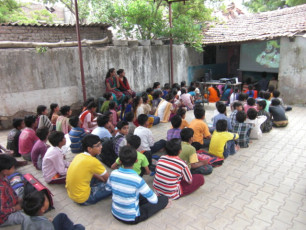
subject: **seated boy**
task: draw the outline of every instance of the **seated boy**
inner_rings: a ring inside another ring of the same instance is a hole
[[[260,126],[261,130],[263,133],[271,131],[272,127],[272,123],[269,112],[268,113],[265,109],[266,105],[266,101],[264,100],[259,100],[261,101],[257,101],[257,104],[258,116],[260,116],[262,115],[266,117],[266,121]]]
[[[0,198],[1,196],[0,205],[0,227],[3,227],[13,225],[17,225],[23,223],[24,217],[20,210],[22,209],[19,203],[18,198],[11,186],[6,177],[10,175],[15,172],[16,159],[6,154],[0,154]]]
[[[126,112],[125,119],[128,123],[129,127],[129,134],[134,134],[134,131],[136,128],[135,124],[133,123],[134,117],[134,113],[132,112],[128,112],[127,114]]]
[[[198,157],[197,156],[196,149],[190,144],[193,142],[193,138],[194,132],[191,128],[183,128],[180,134],[182,142],[182,150],[180,154],[179,153],[179,157],[187,163],[190,170],[192,174],[199,174],[208,175],[212,173],[213,169],[214,168],[205,161],[199,161]]]
[[[253,126],[254,125],[245,123],[246,117],[246,115],[244,111],[239,111],[238,113],[237,111],[236,118],[237,122],[233,127],[233,131],[234,133],[238,133],[239,137],[239,138],[237,141],[238,145],[242,148],[246,148],[249,147],[249,138],[251,129]]]
[[[279,96],[280,96],[280,91],[276,90],[274,90],[273,93],[273,97],[271,98],[271,102],[273,99],[277,99],[280,100],[280,104],[285,110],[286,111],[291,111],[292,109],[293,108],[289,106],[285,106],[284,102],[283,101]]]
[[[248,104],[244,105],[244,112],[247,113],[247,111],[251,108],[255,109],[256,110],[257,110],[256,101],[254,98],[249,98],[247,99],[247,103]]]
[[[149,175],[150,173],[149,166],[148,168],[149,163],[145,155],[137,151],[137,160],[134,164],[133,166],[133,170],[139,175],[142,177],[145,174]],[[129,134],[126,136],[127,144],[127,145],[131,146],[135,149],[138,149],[140,145],[141,141],[140,137],[136,136],[138,135],[133,135]],[[113,169],[117,169],[121,164],[119,157],[118,157],[116,161],[111,167]]]
[[[20,118],[14,118],[13,121],[13,125],[14,129],[11,130],[8,135],[7,140],[7,149],[12,150],[13,152],[13,156],[16,157],[20,157],[21,155],[20,156],[18,145],[19,147],[18,141],[19,143],[19,137],[21,133],[21,130],[25,128],[25,126],[24,119]]]
[[[86,110],[80,114],[79,118],[81,122],[82,126],[86,131],[91,132],[97,127],[97,123],[98,122],[94,121],[96,108],[97,108],[97,104],[94,102],[90,102],[88,105]]]
[[[127,144],[126,135],[128,134],[129,130],[128,122],[126,121],[121,121],[117,123],[117,129],[118,131],[115,137],[114,144],[114,149],[116,154],[119,155],[119,152],[121,148]]]
[[[95,157],[101,153],[102,148],[102,144],[99,137],[95,135],[89,134],[83,138],[82,143],[83,150],[84,152],[75,156],[69,167],[67,172],[66,185],[67,192],[69,197],[75,202],[79,204],[85,205],[89,205],[94,204],[103,199],[111,195],[111,192],[107,191],[105,187],[109,175],[102,163]]]
[[[204,184],[204,179],[203,175],[199,174],[191,174],[187,164],[181,159],[179,157],[181,150],[181,141],[178,139],[173,139],[167,142],[166,149],[167,155],[161,157],[158,161],[156,168],[156,172],[155,177],[153,182],[153,186],[156,192],[161,195],[164,195],[171,199],[177,199],[181,197],[189,194],[193,192],[197,189]]]
[[[269,92],[264,92],[263,96],[265,101],[266,101],[266,105],[265,109],[268,113],[269,112],[269,108],[271,103],[270,99],[271,95]]]
[[[194,113],[195,119],[190,122],[189,127],[190,128],[192,128],[194,132],[193,145],[197,150],[201,148],[203,148],[208,147],[210,142],[211,136],[211,134],[207,125],[203,120],[204,120],[205,116],[205,112],[204,107],[200,105],[196,105],[194,109]]]
[[[52,146],[48,149],[43,159],[42,164],[42,168],[43,176],[46,182],[50,184],[65,184],[66,178],[67,168],[69,167],[69,163],[65,159],[64,161],[64,156],[61,149],[66,143],[66,141],[64,133],[59,131],[54,131],[49,135],[48,139]]]
[[[177,111],[177,115],[179,115],[181,117],[182,121],[182,122],[179,128],[182,130],[183,128],[187,128],[189,127],[189,123],[185,120],[186,114],[186,110],[183,108],[179,108]]]
[[[286,115],[285,116],[285,111],[283,107],[280,104],[280,100],[278,99],[273,99],[269,108],[269,112],[270,112],[273,124],[273,126],[280,127],[286,127],[288,124],[288,119]]]
[[[53,220],[52,222],[46,217],[43,216],[46,211],[48,210],[49,206],[49,201],[44,192],[42,191],[35,191],[25,195],[22,203],[22,207],[27,216],[25,216],[24,221],[21,228],[23,230],[65,230],[63,229],[72,230],[85,230],[84,226],[80,225],[81,224],[74,225],[72,221],[68,217],[66,214],[62,213],[58,214]]]
[[[97,121],[98,127],[93,130],[92,133],[93,134],[99,136],[100,139],[110,139],[112,136],[108,129],[106,127],[109,123],[110,121],[109,116],[104,115],[100,115],[99,117],[98,115]]]
[[[264,115],[258,116],[258,114],[256,110],[252,108],[250,108],[247,113],[248,118],[246,119],[246,123],[253,124],[253,127],[250,133],[250,138],[253,139],[260,139],[262,136],[261,125],[265,122],[267,118]]]
[[[234,102],[233,104],[233,108],[234,110],[230,115],[230,121],[232,126],[232,128],[237,121],[236,120],[236,115],[238,111],[242,111],[243,109],[242,103],[237,101],[238,102]]]
[[[69,137],[71,141],[70,149],[71,147],[71,152],[76,154],[82,152],[82,147],[81,140],[87,135],[84,129],[82,128],[81,127],[81,123],[78,116],[74,116],[69,119],[69,124],[70,124],[72,128],[69,133]]]
[[[71,126],[69,124],[69,117],[71,116],[72,112],[72,111],[70,107],[71,106],[65,105],[61,107],[60,110],[61,115],[57,118],[56,123],[56,131],[61,131],[65,134],[68,134],[71,129]]]
[[[231,133],[227,131],[227,120],[218,120],[216,125],[216,129],[214,132],[212,136],[211,141],[209,148],[209,153],[220,158],[226,158],[230,155],[234,155],[239,148],[240,147],[235,145],[235,140],[239,138],[239,135],[235,133]]]
[[[182,122],[182,118],[178,115],[176,115],[172,117],[171,122],[173,128],[168,130],[167,133],[167,141],[169,141],[174,138],[178,138],[179,139],[181,138],[180,134],[181,130],[180,127]]]
[[[217,121],[222,119],[227,121],[227,130],[231,131],[232,129],[231,120],[226,115],[226,105],[224,103],[220,103],[217,108],[217,109],[219,113],[219,114],[214,117],[213,120],[213,128],[215,128],[211,131],[215,130]]]
[[[49,128],[47,127],[41,127],[36,130],[36,135],[39,139],[34,145],[31,152],[31,157],[33,164],[37,170],[41,170],[42,168],[42,161],[46,152],[49,147],[46,143],[48,138],[49,132]]]
[[[112,199],[112,213],[115,218],[120,221],[124,223],[131,224],[136,224],[149,218],[156,213],[167,206],[168,202],[168,198],[164,196],[157,196],[150,188],[142,178],[138,176],[136,172],[133,170],[133,166],[137,159],[137,153],[135,149],[130,146],[124,146],[119,153],[119,159],[123,166],[118,169],[113,171],[110,176],[107,182],[107,190],[112,191],[113,194]]]

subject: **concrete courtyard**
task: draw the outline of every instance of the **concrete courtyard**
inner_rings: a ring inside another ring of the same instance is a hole
[[[306,107],[293,107],[293,111],[287,113],[289,120],[288,127],[280,129],[274,128],[270,133],[264,134],[262,140],[253,140],[248,149],[242,149],[237,153],[225,160],[223,166],[214,169],[213,173],[205,178],[205,184],[193,194],[172,202],[172,206],[160,212],[148,220],[135,226],[124,225],[112,217],[111,210],[111,198],[102,201],[95,205],[86,207],[80,206],[69,200],[64,185],[48,185],[53,194],[55,209],[47,213],[46,217],[54,217],[57,213],[64,212],[76,223],[81,223],[89,230],[97,230],[106,229],[111,230],[126,229],[156,230],[167,229],[201,230],[220,229],[236,230],[243,229],[267,229],[282,230],[287,229],[306,230]],[[155,139],[166,138],[166,131],[172,126],[168,123],[158,125],[152,128]],[[37,171],[32,165],[28,165],[17,170],[23,173],[32,173],[35,177],[44,182],[41,171]],[[205,105],[206,113],[206,121],[210,122],[215,104]],[[0,131],[0,143],[6,146],[6,138],[8,131]],[[190,121],[194,118],[193,111],[188,111],[186,120]],[[152,185],[153,177],[145,176],[144,178],[151,187]],[[20,226],[2,228],[8,230],[20,229]],[[68,153],[68,159],[72,160],[74,154]]]

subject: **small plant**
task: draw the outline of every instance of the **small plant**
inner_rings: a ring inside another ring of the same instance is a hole
[[[47,52],[48,48],[49,47],[36,47],[36,52],[40,54]]]

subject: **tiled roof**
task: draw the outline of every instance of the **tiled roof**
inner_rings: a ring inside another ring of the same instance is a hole
[[[51,24],[44,23],[38,24],[33,24],[15,23],[1,23],[0,26],[18,26],[35,27],[75,27],[75,24],[55,24],[57,23]],[[88,24],[80,24],[81,27],[102,27],[106,29],[107,28],[111,26],[112,25],[101,23],[90,23]]]
[[[290,37],[300,33],[306,33],[306,4],[298,6],[268,12],[246,15],[242,15],[223,24],[219,24],[203,31],[204,36],[203,44],[212,44],[233,43],[257,40],[267,40],[279,37]]]

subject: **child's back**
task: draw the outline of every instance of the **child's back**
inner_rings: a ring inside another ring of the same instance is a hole
[[[237,141],[238,145],[243,148],[247,148],[249,143],[249,137],[251,129],[253,126],[252,124],[248,124],[244,122],[246,119],[246,115],[243,111],[239,111],[236,116],[237,122],[233,127],[233,132],[239,134],[239,138]]]
[[[247,114],[248,116],[248,120],[247,118],[246,123],[251,124],[253,125],[252,129],[250,133],[250,138],[253,139],[260,139],[262,136],[261,126],[266,120],[267,119],[266,116],[258,116],[258,114],[256,110],[254,109],[249,109]]]
[[[238,139],[239,137],[239,135],[234,133],[232,133],[225,131],[222,132],[214,131],[212,135],[212,136],[209,148],[209,153],[215,156],[220,158],[224,158],[228,156],[224,156],[224,152],[225,146],[228,141]]]

